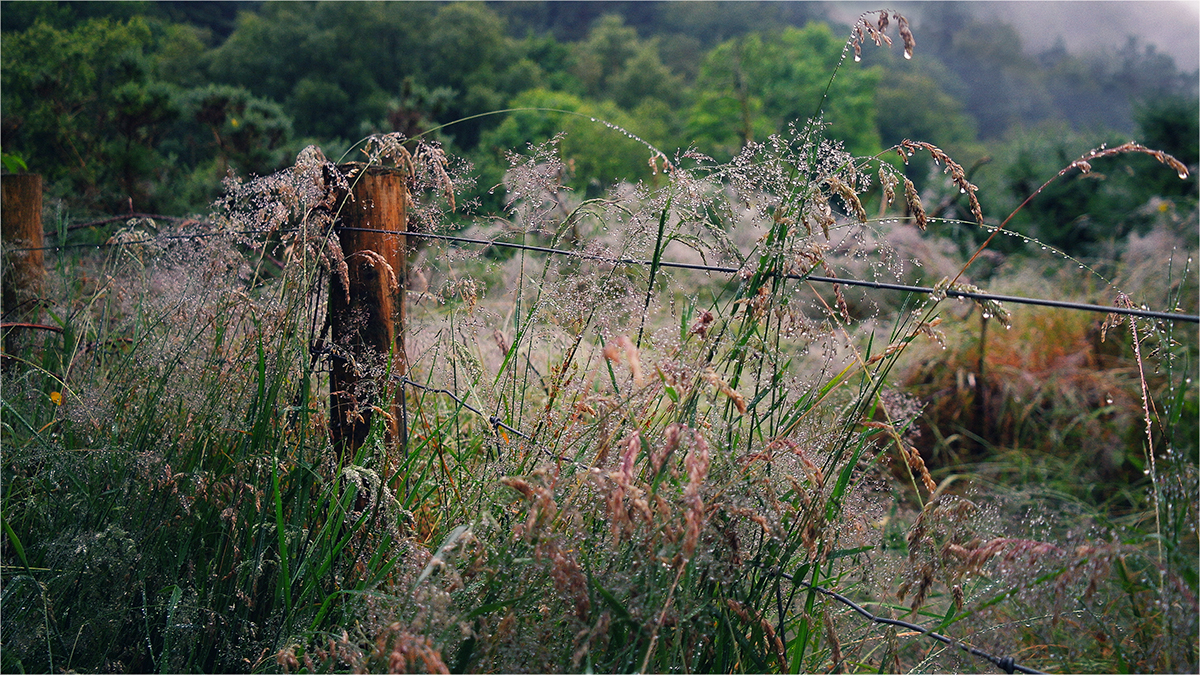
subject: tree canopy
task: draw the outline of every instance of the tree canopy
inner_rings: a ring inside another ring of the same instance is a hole
[[[263,174],[283,166],[306,144],[319,144],[333,158],[368,134],[395,131],[437,139],[479,166],[481,193],[499,182],[509,152],[564,134],[556,146],[574,169],[568,181],[583,189],[650,177],[649,148],[608,125],[618,127],[668,152],[688,147],[725,160],[745,146],[815,117],[853,154],[874,154],[906,138],[931,142],[970,163],[990,155],[1008,163],[984,168],[1011,194],[1047,168],[1004,149],[1050,125],[1096,140],[1139,132],[1194,164],[1196,76],[1180,72],[1170,58],[1135,40],[1086,54],[1070,54],[1061,44],[1035,55],[1024,48],[1013,27],[976,18],[963,3],[928,6],[914,25],[919,41],[915,59],[899,59],[899,50],[867,48],[861,63],[847,57],[848,27],[830,20],[819,3],[335,3],[331,2],[107,3],[3,3],[3,151],[47,176],[51,195],[79,212],[199,210],[218,194],[225,174]],[[916,161],[906,171],[920,187],[929,180],[929,166]],[[575,114],[531,110],[495,114],[509,108],[551,108]],[[1180,187],[1148,176],[1166,191]]]

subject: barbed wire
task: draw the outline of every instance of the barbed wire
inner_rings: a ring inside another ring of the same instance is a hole
[[[395,380],[403,385],[410,386],[428,392],[442,394],[450,397],[460,406],[488,420],[489,425],[494,429],[503,429],[516,435],[528,441],[533,441],[530,437],[513,427],[503,422],[499,417],[487,415],[460,398],[453,392],[447,389],[430,387],[416,382],[402,376],[392,376]]]

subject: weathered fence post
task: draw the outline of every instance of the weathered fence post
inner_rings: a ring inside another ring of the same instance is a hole
[[[338,236],[348,270],[348,288],[336,272],[330,283],[329,312],[335,354],[330,383],[331,408],[330,433],[337,460],[349,462],[367,437],[375,414],[383,413],[389,447],[403,442],[399,405],[404,387],[388,379],[404,375],[407,364],[404,348],[404,287],[406,275],[406,195],[403,172],[397,169],[365,166],[357,163],[337,167],[350,180],[352,196],[343,201]]]
[[[3,191],[0,195],[0,228],[4,251],[2,282],[3,288],[3,319],[7,322],[35,322],[39,319],[41,289],[44,273],[42,214],[42,179],[39,174],[23,173],[7,173],[0,176]],[[2,353],[10,354],[15,350],[6,329],[3,339]]]
[[[39,174],[22,173],[1,175],[2,195],[0,199],[0,222],[5,250],[3,282],[3,310],[6,319],[17,319],[12,314],[26,305],[31,305],[28,309],[35,309],[36,303],[31,302],[40,296],[41,284],[44,273],[42,215],[42,180]]]

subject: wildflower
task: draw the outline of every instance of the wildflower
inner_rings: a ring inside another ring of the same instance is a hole
[[[639,352],[637,348],[629,337],[623,335],[618,338],[617,343],[624,351],[630,370],[634,385],[639,388],[643,386],[644,382],[642,374]]]
[[[678,448],[680,437],[682,432],[688,430],[688,426],[677,423],[673,423],[664,430],[665,443],[660,450],[652,450],[650,457],[650,461],[656,475],[661,472],[666,461],[674,452]]]
[[[823,193],[818,191],[813,194],[811,202],[808,205],[809,209],[802,214],[802,221],[809,232],[812,232],[812,228],[807,217],[811,214],[819,226],[826,240],[830,239],[830,230],[836,223],[827,200]]]
[[[882,190],[884,206],[889,205],[895,200],[895,187],[898,181],[893,172],[884,169],[887,165],[881,164],[879,171],[879,179]]]
[[[915,46],[915,40],[909,27],[906,18],[898,14],[893,15],[897,20],[899,28],[898,29],[904,43],[904,58],[911,59],[913,54],[913,50]]]
[[[951,180],[959,189],[961,193],[967,194],[972,214],[980,225],[984,223],[981,206],[976,195],[978,188],[967,180],[965,171],[962,166],[949,157],[946,153],[936,146],[926,142],[914,142],[906,139],[899,144],[909,156],[916,150],[926,150],[938,165],[943,166],[943,171],[950,174]]]
[[[905,448],[901,445],[901,449],[905,456],[908,465],[914,474],[920,477],[925,487],[932,495],[936,490],[936,484],[933,480],[917,448],[913,447]]]

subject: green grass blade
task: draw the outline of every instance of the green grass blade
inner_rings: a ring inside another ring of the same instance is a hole
[[[272,491],[275,515],[275,520],[279,551],[278,550],[280,569],[278,576],[278,592],[283,598],[288,616],[292,614],[291,578],[289,572],[289,553],[288,549],[282,496],[280,488],[279,469],[279,462],[275,461],[272,468]]]
[[[652,259],[646,295],[636,344],[640,349],[646,321],[652,296],[657,273],[660,267],[662,251],[664,247],[664,233],[666,224],[671,208],[673,200],[673,194],[667,200],[660,215],[654,251]]]
[[[7,519],[0,515],[0,523],[2,523],[4,530],[27,573],[31,574],[30,567],[26,556],[24,547],[20,539],[10,525]]]

